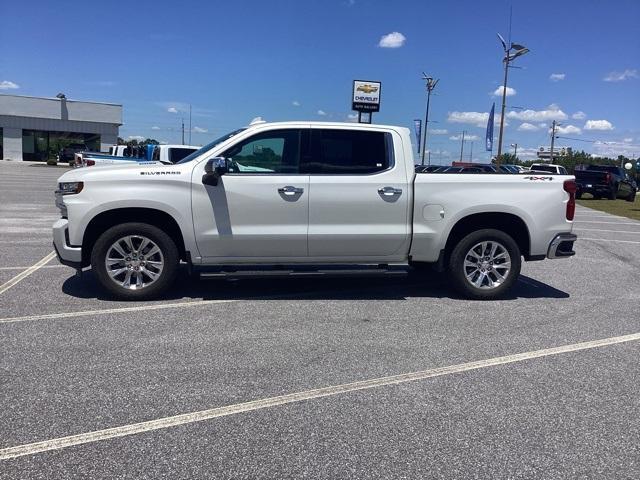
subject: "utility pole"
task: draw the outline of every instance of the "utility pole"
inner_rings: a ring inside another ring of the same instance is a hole
[[[553,120],[552,125],[551,141],[550,148],[550,163],[553,164],[554,162],[554,158],[553,156],[554,152],[554,148],[555,132],[557,124],[556,120]]]
[[[192,145],[192,140],[191,136],[192,132],[192,107],[190,103],[189,108],[189,145]]]
[[[427,137],[430,100],[431,93],[435,88],[440,79],[434,79],[423,72],[423,78],[426,82],[427,94],[427,99],[425,119],[424,127],[423,142],[421,160],[421,164],[424,165]],[[430,165],[430,159],[429,162]]]
[[[464,140],[466,131],[463,130],[462,132],[461,143],[460,160],[461,163],[463,158]]]
[[[473,160],[472,161],[473,149],[473,140],[471,143],[469,159],[471,163]]]

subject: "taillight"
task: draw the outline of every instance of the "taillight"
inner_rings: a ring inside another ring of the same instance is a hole
[[[93,160],[86,160],[86,164],[84,165],[89,166],[93,166],[95,165],[95,161]]]
[[[576,203],[575,202],[575,196],[577,189],[577,185],[575,180],[566,180],[563,184],[563,188],[569,195],[569,200],[566,207],[566,219],[570,221],[574,220]]]
[[[612,179],[611,173],[608,172],[606,175],[606,182],[607,184],[611,183],[611,179]]]

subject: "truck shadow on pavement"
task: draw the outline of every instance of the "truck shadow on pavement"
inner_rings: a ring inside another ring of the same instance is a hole
[[[409,298],[445,298],[463,300],[448,284],[446,276],[434,273],[428,274],[411,274],[404,276],[377,278],[358,277],[338,278],[282,278],[278,279],[260,278],[234,280],[226,279],[201,280],[189,277],[184,273],[177,280],[172,291],[156,300],[180,300],[191,299],[214,300],[258,300],[262,299],[301,300],[405,300]],[[521,275],[517,283],[502,300],[550,298],[560,299],[570,297],[568,293],[526,276]],[[62,290],[65,294],[79,298],[106,300],[115,300],[98,285],[92,273],[88,271],[80,278],[73,275],[63,283]]]

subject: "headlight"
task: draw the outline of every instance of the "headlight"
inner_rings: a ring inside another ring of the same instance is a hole
[[[62,195],[77,194],[81,192],[83,188],[83,182],[60,182],[58,191],[56,192]]]

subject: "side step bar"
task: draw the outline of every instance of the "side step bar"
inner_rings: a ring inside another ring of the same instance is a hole
[[[302,268],[281,268],[259,269],[222,269],[211,271],[199,271],[200,279],[214,279],[223,278],[228,279],[251,278],[258,278],[323,277],[327,278],[344,277],[363,277],[406,276],[409,268],[401,266],[392,266],[394,267],[350,268],[340,268],[320,267],[316,269]]]

